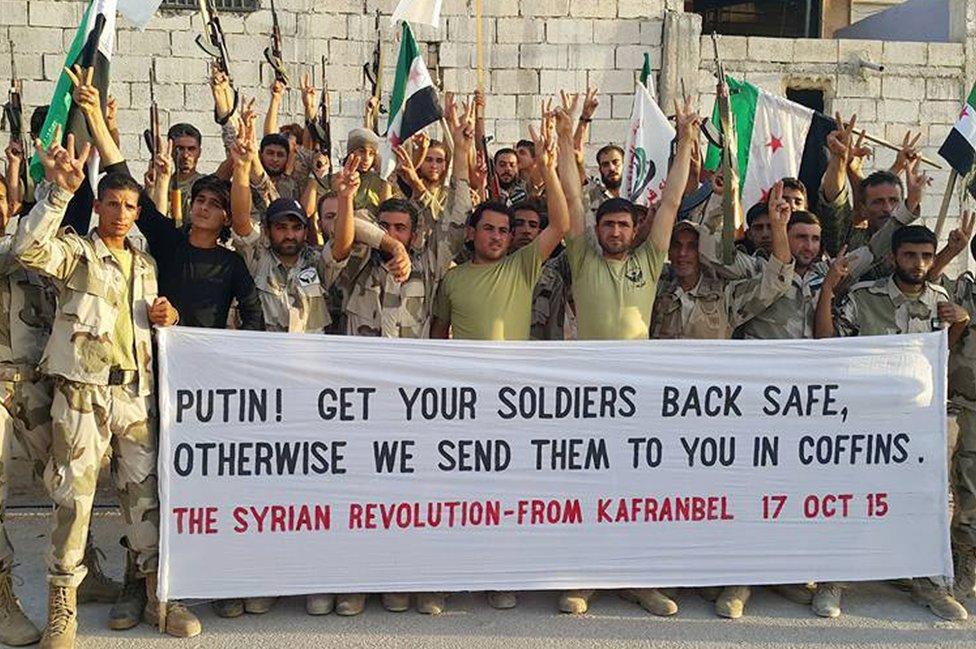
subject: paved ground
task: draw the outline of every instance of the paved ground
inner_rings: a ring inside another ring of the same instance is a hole
[[[205,602],[194,607],[203,620],[204,635],[183,642],[158,635],[148,625],[122,634],[105,629],[107,606],[88,605],[82,608],[79,647],[105,649],[203,647],[217,649],[344,647],[405,648],[499,647],[503,649],[553,647],[606,648],[633,647],[705,648],[906,647],[973,648],[976,644],[976,617],[960,625],[941,622],[911,602],[907,595],[886,584],[854,586],[845,598],[845,615],[837,620],[821,620],[804,608],[763,590],[754,595],[745,618],[735,621],[716,619],[707,603],[690,591],[677,595],[681,611],[672,619],[658,619],[608,593],[599,596],[588,615],[577,618],[556,614],[553,593],[531,593],[523,596],[515,611],[490,610],[479,593],[452,596],[447,613],[435,619],[414,613],[390,614],[372,600],[364,615],[352,618],[306,616],[299,598],[283,600],[269,614],[225,621],[214,616]],[[16,589],[34,621],[43,620],[46,594],[43,582],[43,555],[48,541],[46,513],[28,508],[10,511],[7,524],[18,552],[16,574],[25,582]],[[107,569],[117,577],[121,572],[119,516],[105,511],[97,512],[94,527],[99,546],[108,553]],[[976,602],[969,607],[976,613]]]

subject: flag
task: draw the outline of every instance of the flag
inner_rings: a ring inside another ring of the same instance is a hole
[[[649,53],[644,53],[644,61],[640,76],[640,84],[651,90],[654,90],[648,85],[648,81],[651,77],[652,72]]]
[[[108,95],[109,77],[109,66],[113,53],[115,41],[117,0],[91,0],[86,10],[66,56],[64,66],[69,68],[75,64],[94,68],[93,85],[99,89],[103,107]],[[46,119],[40,133],[40,139],[45,147],[49,146],[57,126],[61,127],[63,139],[74,133],[79,150],[83,143],[90,140],[84,116],[74,107],[72,98],[73,86],[66,73],[62,70],[57,82]],[[43,178],[44,174],[40,161],[35,157],[31,162],[30,173],[37,183]],[[93,150],[89,163],[89,178],[93,183],[97,177],[98,154]]]
[[[399,56],[396,68],[395,80],[390,100],[388,129],[382,159],[386,178],[392,172],[397,162],[392,150],[429,125],[439,121],[443,116],[429,72],[421,55],[409,24],[404,22]]]
[[[118,0],[118,9],[126,18],[131,24],[141,31],[145,29],[163,1],[161,0]]]
[[[973,86],[962,109],[958,120],[939,150],[939,155],[956,171],[963,176],[968,175],[973,167],[976,150],[976,85]]]
[[[645,85],[639,83],[635,92],[630,129],[625,150],[624,168],[621,189],[622,195],[637,204],[648,206],[658,201],[667,177],[671,143],[675,136],[675,131]]]
[[[419,24],[424,24],[429,25],[435,28],[439,28],[442,0],[400,0],[393,12],[391,18],[391,24],[395,25],[399,21],[404,21]]]
[[[768,93],[751,84],[727,78],[731,96],[730,102],[734,120],[738,146],[737,157],[742,205],[745,211],[757,203],[765,201],[772,186],[784,177],[798,177],[805,185],[810,202],[815,201],[828,160],[826,141],[828,134],[835,129],[835,122],[823,114],[786,99]],[[707,169],[714,170],[720,167],[720,149],[710,144],[705,165]],[[718,107],[717,103],[712,118],[713,123],[719,124]]]

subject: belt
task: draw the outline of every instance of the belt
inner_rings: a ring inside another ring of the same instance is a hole
[[[38,373],[35,369],[25,366],[20,366],[0,365],[0,381],[13,382],[32,381],[36,380]]]
[[[117,367],[114,367],[109,369],[108,384],[110,386],[116,386],[127,385],[135,383],[138,381],[138,371],[134,370],[123,370]]]

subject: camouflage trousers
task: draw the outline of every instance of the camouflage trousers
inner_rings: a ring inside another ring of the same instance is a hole
[[[137,384],[121,386],[99,386],[72,382],[58,378],[55,382],[51,412],[53,440],[50,457],[45,473],[45,481],[54,504],[50,555],[48,559],[49,581],[53,585],[77,587],[84,578],[87,569],[82,565],[100,463],[108,448],[112,449],[111,474],[122,509],[130,550],[142,575],[155,573],[158,562],[159,505],[157,487],[157,432],[151,397],[140,397]]]
[[[26,371],[30,380],[0,381],[0,464],[0,571],[9,570],[13,561],[14,551],[6,531],[5,520],[5,508],[7,496],[7,467],[10,457],[12,443],[15,438],[27,454],[35,475],[41,478],[49,454],[51,439],[50,411],[52,383],[48,377],[34,375],[32,371]]]
[[[955,446],[950,477],[954,492],[954,508],[951,532],[953,544],[970,548],[976,548],[976,412],[962,408],[955,418],[958,429],[958,436]]]

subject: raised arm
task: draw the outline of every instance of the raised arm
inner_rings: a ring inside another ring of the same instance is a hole
[[[670,246],[672,232],[689,174],[694,143],[700,138],[701,119],[694,108],[691,98],[685,98],[683,107],[675,100],[678,140],[677,151],[668,174],[664,191],[652,224],[648,240],[658,251],[667,251]]]
[[[566,196],[563,190],[557,170],[558,144],[551,119],[548,123],[544,122],[541,132],[537,133],[530,124],[530,130],[535,146],[537,166],[543,176],[546,187],[546,199],[549,222],[547,226],[538,236],[539,244],[542,260],[547,260],[570,230],[570,216]],[[558,113],[562,113],[562,120],[570,121],[569,114],[560,108],[555,119],[560,119]]]
[[[974,224],[976,224],[976,214],[966,210],[961,214],[960,227],[950,231],[946,245],[937,253],[932,267],[927,276],[928,281],[937,282],[953,259],[968,248],[974,232]]]
[[[358,169],[361,160],[358,154],[353,153],[349,155],[342,170],[334,176],[333,187],[338,197],[338,208],[331,248],[334,261],[342,261],[348,258],[355,240],[354,208],[354,199],[361,183],[361,179]]]
[[[816,338],[830,338],[837,336],[833,315],[834,298],[838,287],[844,283],[851,271],[850,265],[846,253],[846,245],[841,248],[836,259],[832,262],[829,270],[822,284],[815,315],[814,334]]]
[[[107,125],[101,106],[99,89],[92,84],[94,68],[82,68],[76,65],[72,70],[65,68],[66,73],[74,87],[73,100],[85,117],[87,125],[95,147],[99,154],[103,168],[119,163],[125,160]]]
[[[584,204],[582,191],[583,179],[576,159],[574,137],[572,126],[572,110],[575,106],[571,103],[561,108],[557,108],[555,118],[558,141],[557,154],[557,165],[558,183],[562,190],[567,205],[569,222],[568,235],[573,238],[584,235],[586,228],[587,209]]]
[[[71,244],[57,236],[58,228],[71,197],[84,181],[85,175],[84,167],[91,150],[90,144],[86,142],[77,158],[74,153],[75,145],[74,136],[69,134],[65,147],[60,146],[61,128],[56,127],[52,143],[46,151],[39,140],[35,140],[35,150],[44,170],[46,183],[39,191],[38,202],[28,215],[22,218],[12,244],[13,254],[23,266],[57,279],[65,279],[72,273],[78,261],[78,255]]]
[[[264,128],[264,135],[277,133],[279,128],[278,123],[278,117],[284,94],[287,90],[287,86],[276,78],[273,82],[271,89],[269,107],[265,117]]]
[[[233,167],[231,186],[231,204],[232,228],[235,235],[244,238],[250,237],[254,229],[251,217],[253,206],[253,201],[251,189],[251,180],[254,143],[253,120],[241,120],[235,145],[230,151],[230,157]]]

